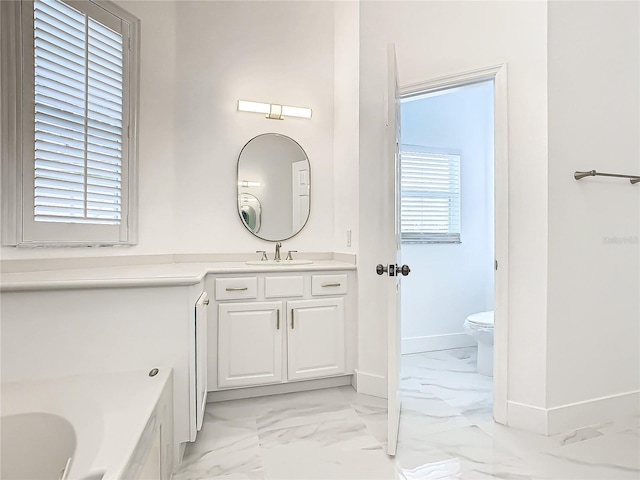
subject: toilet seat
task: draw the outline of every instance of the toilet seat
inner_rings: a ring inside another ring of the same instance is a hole
[[[482,312],[470,315],[466,319],[468,323],[486,328],[490,328],[494,326],[494,311],[485,311],[487,312]]]

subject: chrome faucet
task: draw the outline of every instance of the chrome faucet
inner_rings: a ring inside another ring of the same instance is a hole
[[[275,246],[275,251],[274,260],[276,261],[280,261],[281,259],[280,253],[280,249],[282,245],[281,242],[277,242]]]

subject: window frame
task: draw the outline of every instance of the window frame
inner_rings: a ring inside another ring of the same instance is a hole
[[[0,45],[1,51],[0,80],[2,84],[0,143],[2,147],[0,151],[2,168],[2,245],[7,246],[29,247],[50,246],[124,246],[137,244],[138,178],[138,144],[140,20],[108,0],[60,0],[106,26],[120,21],[124,45],[123,64],[123,117],[122,188],[123,197],[121,221],[119,225],[84,224],[61,222],[35,222],[34,217],[34,169],[35,165],[34,112],[34,91],[33,0],[23,0],[14,2],[0,2]]]
[[[462,156],[461,152],[452,150],[445,150],[418,145],[402,144],[399,146],[400,168],[400,223],[401,227],[400,238],[402,244],[458,244],[462,243],[461,237],[462,223],[462,197],[461,178]],[[422,194],[406,195],[403,193],[409,189],[403,188],[403,154],[408,152],[418,153],[427,156],[447,158],[450,170],[453,161],[458,164],[454,166],[458,171],[453,173],[457,176],[457,196],[454,200],[457,202],[458,210],[456,216],[450,202],[448,209],[448,230],[446,233],[428,232],[408,232],[402,231],[402,226],[404,217],[402,207],[403,199],[407,197],[430,198],[449,198],[449,201],[455,194],[455,190],[449,189],[449,192],[433,192],[429,195],[426,191]],[[451,226],[457,223],[451,220],[457,216],[457,221],[458,231],[452,231]]]

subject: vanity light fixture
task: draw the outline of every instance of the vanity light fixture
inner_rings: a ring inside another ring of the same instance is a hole
[[[270,104],[250,101],[238,100],[238,111],[242,111],[258,113],[263,113],[269,119],[276,119],[283,120],[285,116],[311,119],[312,111],[310,108],[289,106],[276,104]]]

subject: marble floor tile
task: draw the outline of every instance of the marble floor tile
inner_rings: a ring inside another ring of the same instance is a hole
[[[401,386],[403,398],[408,399],[435,399],[439,402],[443,402],[465,417],[468,425],[492,420],[493,410],[493,385],[492,378],[479,374],[476,370],[476,357],[477,348],[458,349],[411,355],[403,357]],[[462,426],[466,423],[456,422],[452,426]]]
[[[183,461],[173,476],[173,480],[193,480],[232,476],[243,476],[247,478],[263,478],[262,465],[259,443],[255,420],[238,420],[228,421],[215,419],[209,414],[198,436],[198,441],[188,445],[186,449]]]
[[[562,446],[587,440],[603,435],[603,433],[594,428],[590,427],[587,427],[572,431],[552,436],[551,438],[557,440],[560,446]]]
[[[420,444],[427,438],[434,433],[456,428],[464,427],[471,425],[470,421],[458,411],[446,403],[438,399],[402,398],[399,434],[399,440],[402,446]]]
[[[256,418],[257,427],[259,432],[267,430],[274,430],[310,424],[316,424],[332,420],[340,420],[342,421],[353,420],[357,418],[357,413],[350,405],[345,402],[341,395],[336,391],[332,391],[338,394],[337,399],[321,399],[309,398],[293,401],[286,399],[263,410]]]
[[[439,478],[533,478],[530,474],[530,468],[521,458],[511,452],[476,426],[469,426],[435,433],[422,440],[419,444],[400,448],[397,455],[397,460],[403,471],[414,472],[437,466],[439,469],[446,465],[447,477]]]
[[[318,450],[305,445],[295,444],[290,444],[282,447],[264,450],[263,457],[267,479],[293,479],[297,480],[310,479],[320,479],[324,480],[335,479],[354,480],[358,479],[375,480],[391,480],[397,478],[395,461],[387,455],[381,447],[368,449],[342,450],[331,447]]]
[[[174,480],[224,479],[396,479],[407,480],[484,479],[589,480],[640,479],[640,417],[616,418],[610,422],[547,437],[502,426],[492,421],[492,379],[476,372],[476,347],[405,356],[402,360],[401,390],[402,402],[397,455],[390,458],[386,453],[387,431],[386,400],[356,393],[351,386],[208,404],[204,424],[196,442],[187,447],[184,460],[173,475]]]
[[[478,422],[477,427],[485,433],[493,438],[496,443],[508,446],[509,450],[519,456],[525,456],[533,452],[543,452],[552,450],[561,445],[562,439],[557,437],[549,437],[505,426],[491,421]]]
[[[369,433],[364,422],[357,416],[353,419],[341,419],[328,421],[316,424],[307,424],[274,430],[266,430],[259,433],[260,447],[266,450],[294,443],[318,450],[329,447],[335,449],[348,451],[353,450],[380,448],[380,442]]]
[[[569,444],[565,444],[545,452],[532,456],[534,460],[532,463],[534,471],[541,478],[554,479],[558,478],[577,479],[640,479],[640,437],[631,429],[626,431],[604,435]]]
[[[380,413],[359,415],[361,420],[363,421],[369,434],[376,439],[383,448],[386,449],[387,443],[387,415],[386,411],[384,413]]]
[[[369,434],[375,438],[383,448],[386,448],[387,442],[387,400],[382,398],[359,394],[350,386],[338,388],[360,419],[364,423]]]

